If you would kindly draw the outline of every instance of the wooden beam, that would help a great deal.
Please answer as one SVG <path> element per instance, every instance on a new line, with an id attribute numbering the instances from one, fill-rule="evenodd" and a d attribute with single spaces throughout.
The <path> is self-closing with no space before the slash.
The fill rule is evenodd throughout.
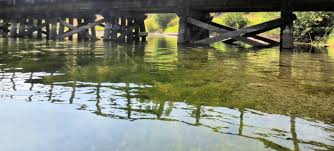
<path id="1" fill-rule="evenodd" d="M 236 37 L 242 36 L 247 34 L 248 35 L 250 36 L 265 32 L 279 27 L 284 24 L 284 20 L 280 19 L 277 19 L 270 21 L 256 25 L 249 27 L 243 28 L 238 30 L 227 32 L 221 35 L 215 36 L 217 37 L 212 37 L 201 40 L 195 42 L 195 44 L 209 44 L 221 41 L 228 39 L 232 39 Z"/>
<path id="2" fill-rule="evenodd" d="M 209 30 L 213 32 L 215 32 L 219 34 L 224 34 L 230 31 L 220 28 L 217 27 L 192 18 L 188 17 L 187 20 L 188 23 L 192 24 L 205 29 Z M 262 43 L 249 39 L 245 37 L 239 36 L 237 36 L 232 39 L 234 39 L 245 43 L 251 45 L 255 47 L 262 47 L 267 46 Z"/>
<path id="3" fill-rule="evenodd" d="M 256 35 L 251 37 L 252 38 L 263 41 L 272 45 L 278 45 L 279 43 L 279 42 L 268 38 Z M 209 24 L 214 26 L 230 31 L 234 31 L 238 29 L 233 28 L 218 24 L 214 22 L 210 22 Z M 231 42 L 236 41 L 232 39 L 227 41 Z M 227 42 L 226 40 L 225 42 Z"/>
<path id="4" fill-rule="evenodd" d="M 104 19 L 100 19 L 100 20 L 93 22 L 95 23 L 90 23 L 84 26 L 79 27 L 72 30 L 63 34 L 58 36 L 57 39 L 62 39 L 66 37 L 68 37 L 80 32 L 88 29 L 98 25 L 99 24 L 103 23 L 104 21 Z"/>
<path id="5" fill-rule="evenodd" d="M 68 32 L 73 31 L 71 30 L 76 30 L 78 27 L 73 26 L 73 25 L 66 22 L 62 20 L 59 21 L 60 25 L 62 25 L 70 29 L 69 30 Z M 87 37 L 92 40 L 96 39 L 96 36 L 95 38 L 91 35 L 87 34 Z"/>

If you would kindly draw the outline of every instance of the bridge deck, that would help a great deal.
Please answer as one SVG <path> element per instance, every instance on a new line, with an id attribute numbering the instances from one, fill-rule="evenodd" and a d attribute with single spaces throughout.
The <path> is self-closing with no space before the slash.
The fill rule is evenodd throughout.
<path id="1" fill-rule="evenodd" d="M 180 9 L 187 7 L 196 10 L 208 12 L 252 12 L 281 11 L 282 7 L 282 2 L 287 0 L 51 0 L 0 0 L 0 13 L 4 13 L 8 14 L 13 13 L 32 13 L 51 12 L 78 12 L 89 11 L 99 13 L 104 10 L 114 10 L 128 12 L 159 13 L 175 13 Z M 334 11 L 334 0 L 291 0 L 292 9 L 295 11 Z"/>

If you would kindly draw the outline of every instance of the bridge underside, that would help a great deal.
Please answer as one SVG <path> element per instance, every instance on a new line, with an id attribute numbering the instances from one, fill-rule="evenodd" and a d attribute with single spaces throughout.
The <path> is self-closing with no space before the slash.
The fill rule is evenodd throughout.
<path id="1" fill-rule="evenodd" d="M 53 1 L 45 0 L 0 0 L 0 35 L 7 37 L 33 37 L 33 33 L 37 33 L 36 38 L 59 39 L 63 39 L 67 38 L 72 39 L 74 34 L 78 34 L 78 40 L 96 40 L 96 26 L 100 26 L 104 27 L 104 35 L 102 38 L 107 41 L 127 42 L 140 41 L 145 41 L 147 34 L 145 30 L 144 20 L 146 13 L 176 13 L 180 18 L 179 43 L 208 44 L 214 43 L 220 41 L 231 43 L 235 41 L 239 41 L 255 47 L 265 47 L 279 44 L 279 42 L 263 37 L 258 34 L 277 28 L 281 28 L 281 41 L 280 43 L 282 48 L 293 48 L 293 21 L 295 18 L 292 11 L 334 11 L 334 0 L 247 0 L 165 0 L 167 1 L 156 0 L 83 0 L 79 2 L 76 0 L 57 0 Z M 266 12 L 271 11 L 281 12 L 281 18 L 243 29 L 235 29 L 217 24 L 212 22 L 211 12 Z M 96 20 L 96 15 L 100 15 L 105 18 Z M 210 33 L 216 33 L 216 37 L 210 37 Z"/>

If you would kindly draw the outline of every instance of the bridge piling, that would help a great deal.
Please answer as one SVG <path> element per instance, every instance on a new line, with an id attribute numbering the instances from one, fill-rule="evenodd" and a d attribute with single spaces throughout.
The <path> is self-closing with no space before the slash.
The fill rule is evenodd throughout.
<path id="1" fill-rule="evenodd" d="M 24 17 L 20 17 L 19 20 L 19 32 L 18 37 L 20 38 L 24 38 L 25 36 L 25 32 L 26 28 L 25 30 L 26 22 L 26 18 Z"/>
<path id="2" fill-rule="evenodd" d="M 69 17 L 68 21 L 69 19 L 69 24 L 72 25 L 74 24 L 74 20 L 73 17 Z M 71 35 L 67 38 L 72 41 L 73 39 L 73 35 Z M 70 32 L 72 29 L 69 29 Z"/>
<path id="3" fill-rule="evenodd" d="M 58 34 L 60 35 L 64 34 L 65 26 L 63 24 L 59 23 Z M 64 21 L 67 19 L 63 17 L 60 17 L 59 20 L 59 22 Z"/>
<path id="4" fill-rule="evenodd" d="M 294 43 L 293 45 L 294 40 L 293 33 L 293 21 L 296 20 L 296 15 L 294 15 L 292 9 L 291 2 L 287 0 L 283 0 L 282 3 L 283 7 L 282 5 L 281 17 L 284 21 L 285 23 L 281 26 L 280 39 L 280 45 L 282 49 L 293 49 L 294 47 Z"/>
<path id="5" fill-rule="evenodd" d="M 11 24 L 10 29 L 10 35 L 9 36 L 13 38 L 16 38 L 17 34 L 17 18 L 15 17 L 11 19 L 11 23 L 9 24 Z"/>
<path id="6" fill-rule="evenodd" d="M 4 37 L 8 37 L 8 32 L 9 30 L 8 29 L 9 23 L 7 19 L 6 18 L 2 18 L 4 19 L 1 19 L 0 26 L 0 35 L 2 35 Z"/>
<path id="7" fill-rule="evenodd" d="M 105 18 L 105 22 L 104 35 L 103 40 L 106 41 L 110 41 L 111 39 L 111 35 L 112 21 L 110 17 L 108 16 L 104 16 Z"/>
<path id="8" fill-rule="evenodd" d="M 33 38 L 33 33 L 36 29 L 34 24 L 34 20 L 35 20 L 33 17 L 29 16 L 28 18 L 27 27 L 26 25 L 27 31 L 26 36 L 28 36 L 28 38 Z"/>
<path id="9" fill-rule="evenodd" d="M 187 19 L 190 17 L 204 22 L 207 23 L 211 22 L 212 18 L 209 13 L 205 12 L 194 11 L 187 8 L 183 8 L 185 9 L 181 9 L 178 13 L 178 15 L 180 19 L 179 24 L 178 43 L 182 44 L 186 44 L 193 43 L 201 39 L 209 38 L 209 30 L 202 28 L 200 28 L 189 23 L 188 23 Z"/>
<path id="10" fill-rule="evenodd" d="M 42 39 L 43 38 L 43 34 L 42 31 L 43 33 L 42 29 L 43 27 L 42 26 L 43 20 L 41 18 L 37 18 L 37 39 Z"/>

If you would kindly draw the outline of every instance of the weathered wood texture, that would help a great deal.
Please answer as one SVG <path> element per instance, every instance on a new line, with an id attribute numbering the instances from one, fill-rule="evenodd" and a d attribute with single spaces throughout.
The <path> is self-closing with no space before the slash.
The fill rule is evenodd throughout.
<path id="1" fill-rule="evenodd" d="M 176 13 L 181 6 L 191 8 L 196 11 L 215 12 L 234 12 L 238 11 L 242 12 L 253 11 L 282 11 L 282 0 L 83 0 L 79 2 L 76 0 L 60 0 L 54 1 L 46 0 L 24 1 L 11 0 L 8 4 L 4 4 L 0 5 L 0 13 L 9 13 L 25 12 L 29 13 L 50 12 L 80 12 L 89 11 L 100 12 L 104 10 L 110 10 L 129 11 L 147 13 Z M 291 0 L 293 11 L 334 11 L 334 0 Z"/>
<path id="2" fill-rule="evenodd" d="M 220 41 L 237 37 L 246 35 L 247 36 L 251 36 L 255 35 L 280 27 L 284 24 L 284 21 L 281 19 L 277 19 L 275 20 L 269 21 L 264 23 L 241 29 L 233 31 L 230 31 L 220 35 L 197 41 L 194 43 L 201 44 L 209 44 Z"/>

